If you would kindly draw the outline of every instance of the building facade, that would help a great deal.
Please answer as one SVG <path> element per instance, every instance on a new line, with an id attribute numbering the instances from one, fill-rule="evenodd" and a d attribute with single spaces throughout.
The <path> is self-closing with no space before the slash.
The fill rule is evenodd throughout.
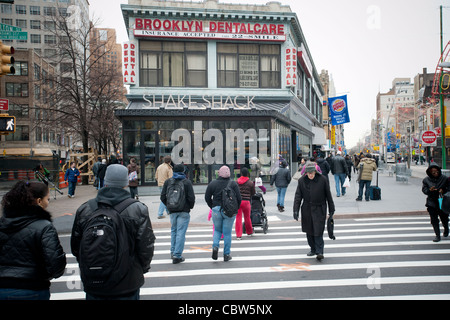
<path id="1" fill-rule="evenodd" d="M 257 157 L 266 181 L 276 168 L 281 156 L 295 171 L 299 156 L 307 157 L 312 155 L 315 144 L 324 144 L 324 132 L 322 128 L 322 97 L 324 92 L 297 17 L 289 7 L 273 1 L 265 5 L 246 5 L 222 4 L 215 0 L 199 2 L 132 0 L 122 10 L 130 41 L 124 45 L 124 80 L 130 87 L 128 108 L 116 111 L 116 116 L 121 120 L 123 128 L 123 156 L 126 163 L 134 156 L 141 166 L 141 184 L 155 185 L 155 171 L 165 155 L 171 155 L 174 163 L 185 163 L 190 179 L 195 183 L 207 183 L 217 177 L 217 170 L 226 163 L 237 177 L 241 166 L 250 166 Z"/>

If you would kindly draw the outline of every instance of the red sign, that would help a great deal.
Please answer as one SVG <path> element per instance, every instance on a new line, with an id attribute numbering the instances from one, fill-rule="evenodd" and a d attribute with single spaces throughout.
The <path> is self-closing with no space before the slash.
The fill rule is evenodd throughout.
<path id="1" fill-rule="evenodd" d="M 7 99 L 0 99 L 0 110 L 7 111 L 9 110 L 9 100 Z"/>
<path id="2" fill-rule="evenodd" d="M 136 59 L 136 45 L 132 42 L 125 42 L 123 46 L 123 57 L 124 79 L 124 83 L 127 84 L 135 84 L 135 80 L 136 74 L 135 75 Z"/>
<path id="3" fill-rule="evenodd" d="M 430 145 L 436 143 L 437 136 L 435 131 L 426 131 L 422 133 L 422 143 Z"/>

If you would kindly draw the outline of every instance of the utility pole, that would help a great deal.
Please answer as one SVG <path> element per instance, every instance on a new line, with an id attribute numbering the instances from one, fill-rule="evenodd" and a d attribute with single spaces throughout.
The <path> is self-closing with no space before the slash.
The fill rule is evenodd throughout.
<path id="1" fill-rule="evenodd" d="M 439 84 L 440 107 L 441 132 L 441 137 L 442 159 L 442 169 L 446 169 L 446 136 L 445 119 L 444 100 L 442 92 L 442 74 L 441 72 Z M 441 4 L 440 9 L 440 26 L 441 56 L 441 64 L 443 61 L 443 50 L 444 52 L 443 43 L 443 7 Z"/>

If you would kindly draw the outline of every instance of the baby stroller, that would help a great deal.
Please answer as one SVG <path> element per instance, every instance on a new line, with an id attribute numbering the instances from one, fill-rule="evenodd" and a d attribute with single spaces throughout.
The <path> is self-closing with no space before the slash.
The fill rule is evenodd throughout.
<path id="1" fill-rule="evenodd" d="M 266 212 L 265 207 L 265 201 L 262 194 L 260 193 L 256 193 L 256 194 L 252 196 L 251 203 L 251 212 L 250 216 L 253 228 L 256 227 L 262 227 L 263 229 L 264 234 L 266 234 L 268 230 L 268 221 Z M 244 224 L 243 230 L 245 230 L 245 221 Z"/>

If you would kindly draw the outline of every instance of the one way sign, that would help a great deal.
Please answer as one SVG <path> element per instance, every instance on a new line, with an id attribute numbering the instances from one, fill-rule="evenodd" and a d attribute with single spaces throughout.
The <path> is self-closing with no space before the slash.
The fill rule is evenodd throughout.
<path id="1" fill-rule="evenodd" d="M 0 114 L 0 135 L 5 135 L 16 132 L 15 131 L 16 125 L 16 119 L 14 116 L 10 116 L 6 114 Z"/>

